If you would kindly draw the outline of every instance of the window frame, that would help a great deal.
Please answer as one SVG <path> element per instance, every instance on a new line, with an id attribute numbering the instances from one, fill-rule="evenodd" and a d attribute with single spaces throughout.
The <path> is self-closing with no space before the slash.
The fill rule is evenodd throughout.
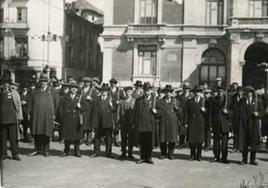
<path id="1" fill-rule="evenodd" d="M 250 18 L 254 18 L 267 17 L 268 15 L 268 0 L 249 0 L 248 9 L 248 15 Z M 259 2 L 261 4 L 261 8 L 259 8 L 260 14 L 261 15 L 257 15 L 258 11 L 257 13 L 256 3 L 257 4 L 256 2 Z"/>
<path id="2" fill-rule="evenodd" d="M 223 0 L 207 0 L 206 3 L 206 25 L 212 26 L 223 25 L 224 23 L 224 5 L 225 7 Z M 213 11 L 212 7 L 213 3 L 216 3 L 217 5 L 217 11 L 216 9 L 217 19 L 215 24 L 213 20 L 212 22 L 212 18 L 215 16 L 212 15 Z"/>
<path id="3" fill-rule="evenodd" d="M 216 68 L 216 74 L 215 78 L 219 77 L 221 77 L 223 81 L 223 84 L 227 83 L 226 82 L 227 72 L 226 57 L 225 55 L 220 49 L 216 48 L 208 48 L 202 55 L 202 60 L 203 60 L 201 64 L 200 63 L 199 72 L 199 84 L 203 84 L 206 83 L 210 86 L 215 83 L 215 79 L 213 80 L 211 77 L 211 69 L 212 67 Z M 223 58 L 223 63 L 217 63 L 205 62 L 204 59 L 206 55 L 210 58 L 212 57 L 213 53 L 213 52 L 218 54 L 216 55 L 220 55 L 222 56 L 219 58 Z M 202 77 L 202 68 L 204 67 L 208 67 L 207 72 L 206 80 L 203 80 Z M 220 76 L 219 73 L 220 67 L 223 67 L 224 69 L 224 76 Z"/>
<path id="4" fill-rule="evenodd" d="M 153 77 L 157 76 L 157 52 L 157 45 L 149 45 L 140 44 L 142 45 L 138 45 L 138 51 L 137 57 L 138 55 L 137 64 L 137 70 L 136 75 L 141 76 L 146 76 Z M 150 72 L 148 73 L 145 72 L 145 60 L 149 60 L 150 62 Z M 150 53 L 150 57 L 149 58 L 145 56 L 146 53 Z M 145 49 L 142 49 L 143 48 Z"/>
<path id="5" fill-rule="evenodd" d="M 139 23 L 142 24 L 157 24 L 158 18 L 158 1 L 156 0 L 139 0 Z M 150 14 L 151 15 L 147 16 L 148 12 L 147 8 L 150 7 Z M 144 7 L 142 7 L 142 3 L 144 3 Z"/>
<path id="6" fill-rule="evenodd" d="M 29 48 L 28 43 L 28 37 L 17 37 L 16 35 L 15 40 L 15 57 L 22 58 L 28 58 L 28 52 Z M 26 48 L 25 50 L 23 49 L 25 46 L 24 46 L 26 44 Z M 23 46 L 18 46 L 18 44 L 20 45 L 24 45 Z M 19 51 L 18 49 L 19 47 Z"/>
<path id="7" fill-rule="evenodd" d="M 17 22 L 20 22 L 25 23 L 26 22 L 27 24 L 28 16 L 28 11 L 27 7 L 17 7 Z M 25 10 L 25 16 L 23 16 L 23 10 Z M 20 14 L 22 15 L 19 15 Z"/>

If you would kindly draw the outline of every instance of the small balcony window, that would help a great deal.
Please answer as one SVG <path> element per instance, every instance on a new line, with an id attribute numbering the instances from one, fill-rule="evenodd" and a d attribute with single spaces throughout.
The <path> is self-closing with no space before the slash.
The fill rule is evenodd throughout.
<path id="1" fill-rule="evenodd" d="M 17 21 L 20 22 L 27 22 L 27 8 L 23 7 L 19 7 L 18 9 L 17 7 Z"/>
<path id="2" fill-rule="evenodd" d="M 28 39 L 26 38 L 15 38 L 15 57 L 26 58 L 27 58 L 28 54 Z"/>
<path id="3" fill-rule="evenodd" d="M 140 23 L 143 24 L 153 24 L 157 23 L 157 0 L 140 0 Z"/>
<path id="4" fill-rule="evenodd" d="M 222 25 L 223 23 L 223 1 L 221 0 L 207 0 L 206 15 L 206 24 L 209 25 Z"/>

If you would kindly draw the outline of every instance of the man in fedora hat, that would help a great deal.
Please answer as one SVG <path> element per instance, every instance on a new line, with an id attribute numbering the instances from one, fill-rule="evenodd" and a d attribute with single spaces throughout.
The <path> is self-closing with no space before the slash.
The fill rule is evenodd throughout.
<path id="1" fill-rule="evenodd" d="M 95 157 L 100 156 L 100 151 L 101 137 L 105 136 L 106 157 L 112 157 L 112 141 L 113 121 L 113 116 L 112 118 L 114 108 L 111 97 L 110 98 L 108 92 L 109 94 L 110 89 L 109 85 L 107 83 L 103 83 L 101 88 L 99 89 L 101 94 L 101 95 L 96 98 L 94 102 L 92 114 L 92 127 L 93 127 L 95 131 L 94 146 L 94 154 L 89 157 Z"/>
<path id="2" fill-rule="evenodd" d="M 240 114 L 241 120 L 240 118 L 239 135 L 239 150 L 242 151 L 242 160 L 241 165 L 244 165 L 248 163 L 248 154 L 250 151 L 250 164 L 254 165 L 258 165 L 256 161 L 256 153 L 257 147 L 260 141 L 260 133 L 259 128 L 260 118 L 263 116 L 264 112 L 263 104 L 261 100 L 260 100 L 255 92 L 255 89 L 251 86 L 245 86 L 245 89 L 246 97 L 242 104 L 241 104 L 239 108 L 240 110 Z"/>
<path id="3" fill-rule="evenodd" d="M 110 87 L 109 96 L 111 97 L 114 109 L 113 112 L 113 139 L 114 145 L 119 147 L 120 146 L 119 141 L 119 121 L 119 101 L 125 99 L 125 96 L 123 90 L 122 90 L 117 86 L 118 82 L 115 78 L 113 78 L 109 81 L 110 83 Z"/>
<path id="4" fill-rule="evenodd" d="M 8 158 L 7 153 L 7 139 L 9 138 L 11 149 L 12 154 L 12 158 L 19 161 L 21 160 L 19 154 L 17 139 L 18 134 L 18 125 L 19 121 L 23 120 L 23 116 L 22 111 L 20 96 L 16 90 L 11 88 L 11 79 L 7 77 L 6 77 L 2 79 L 3 85 L 3 86 L 1 90 L 0 91 L 0 122 L 1 148 L 1 157 L 0 161 L 1 160 Z"/>
<path id="5" fill-rule="evenodd" d="M 135 103 L 134 112 L 134 120 L 133 124 L 136 126 L 139 133 L 140 155 L 141 159 L 136 163 L 138 164 L 146 162 L 152 164 L 153 164 L 152 157 L 152 155 L 153 147 L 157 145 L 158 144 L 156 136 L 156 122 L 154 113 L 156 113 L 156 109 L 154 107 L 155 99 L 153 98 L 152 91 L 152 87 L 150 83 L 149 82 L 145 82 L 143 86 L 144 93 L 143 97 L 139 98 Z"/>
<path id="6" fill-rule="evenodd" d="M 49 157 L 49 148 L 50 138 L 52 137 L 54 125 L 54 121 L 56 116 L 57 109 L 59 101 L 59 97 L 58 94 L 54 88 L 48 84 L 49 81 L 46 75 L 42 74 L 39 79 L 40 87 L 36 88 L 31 97 L 28 110 L 28 117 L 30 120 L 32 128 L 32 135 L 34 136 L 35 146 L 35 151 L 29 154 L 29 156 L 33 156 L 37 155 L 42 154 L 46 157 Z"/>
<path id="7" fill-rule="evenodd" d="M 214 158 L 210 161 L 213 162 L 218 162 L 222 161 L 224 163 L 229 163 L 227 159 L 228 155 L 228 138 L 230 130 L 229 120 L 229 116 L 230 100 L 227 94 L 226 96 L 225 89 L 221 86 L 216 87 L 217 95 L 214 97 L 212 101 L 210 113 L 211 121 L 210 125 L 212 125 L 213 137 L 213 146 Z M 219 157 L 222 156 L 221 158 Z"/>
<path id="8" fill-rule="evenodd" d="M 201 87 L 196 87 L 191 91 L 194 93 L 194 97 L 193 97 L 188 101 L 187 102 L 185 109 L 184 123 L 185 127 L 187 127 L 189 132 L 188 133 L 189 137 L 188 139 L 190 150 L 190 155 L 189 159 L 190 161 L 194 160 L 201 161 L 202 144 L 204 141 L 204 115 L 205 111 L 204 100 L 202 92 L 203 91 Z"/>
<path id="9" fill-rule="evenodd" d="M 83 110 L 82 115 L 81 113 L 82 123 L 83 136 L 83 140 L 82 142 L 88 146 L 90 145 L 93 139 L 92 133 L 92 129 L 93 129 L 91 121 L 93 104 L 96 97 L 97 97 L 98 93 L 95 87 L 96 86 L 93 86 L 91 78 L 87 77 L 85 77 L 81 80 L 84 82 L 84 86 L 81 91 L 81 107 Z"/>
<path id="10" fill-rule="evenodd" d="M 205 137 L 204 148 L 207 152 L 210 148 L 211 150 L 211 132 L 210 117 L 210 113 L 212 100 L 213 98 L 211 93 L 212 91 L 208 88 L 203 91 L 204 97 L 204 105 L 205 109 L 204 118 L 204 133 Z"/>
<path id="11" fill-rule="evenodd" d="M 174 90 L 171 85 L 166 85 L 163 91 L 165 95 L 162 99 L 158 100 L 157 104 L 156 105 L 156 113 L 160 118 L 160 144 L 161 154 L 160 158 L 161 160 L 165 158 L 174 159 L 174 154 L 175 144 L 177 140 L 179 122 L 177 117 L 177 113 L 181 113 L 181 111 L 179 103 L 176 98 L 172 97 L 173 92 Z"/>
<path id="12" fill-rule="evenodd" d="M 242 104 L 245 103 L 246 97 L 244 92 L 244 88 L 241 86 L 240 86 L 236 89 L 236 93 L 232 95 L 230 99 L 231 99 L 230 111 L 233 112 L 230 114 L 232 114 L 231 118 L 232 124 L 232 130 L 234 134 L 233 143 L 233 151 L 231 152 L 237 152 L 239 149 L 239 131 L 241 116 L 240 109 Z"/>
<path id="13" fill-rule="evenodd" d="M 183 122 L 184 116 L 186 114 L 184 114 L 187 102 L 192 98 L 192 94 L 190 92 L 191 88 L 189 84 L 190 83 L 187 83 L 183 84 L 183 91 L 182 95 L 179 96 L 178 99 L 181 105 L 182 110 L 182 114 L 180 116 L 180 121 Z M 180 124 L 179 129 L 179 148 L 183 148 L 187 146 L 187 139 L 188 141 L 187 134 L 187 128 L 182 124 Z"/>
<path id="14" fill-rule="evenodd" d="M 79 85 L 75 82 L 77 81 L 72 81 L 64 85 L 68 86 L 70 91 L 69 94 L 65 95 L 62 99 L 59 105 L 58 112 L 58 116 L 61 123 L 62 129 L 62 138 L 64 141 L 65 146 L 64 151 L 60 157 L 64 157 L 70 155 L 70 144 L 74 144 L 74 155 L 78 157 L 82 157 L 79 150 L 80 140 L 82 137 L 82 131 L 80 123 L 80 119 L 81 105 L 79 102 L 80 97 L 78 93 L 78 91 Z"/>
<path id="15" fill-rule="evenodd" d="M 143 86 L 142 82 L 143 81 L 137 80 L 135 84 L 134 83 L 135 88 L 132 94 L 132 96 L 136 99 L 138 99 L 142 97 L 144 92 L 143 91 Z"/>
<path id="16" fill-rule="evenodd" d="M 121 158 L 126 158 L 126 155 L 127 151 L 126 147 L 128 144 L 128 158 L 130 159 L 134 159 L 133 152 L 133 147 L 135 143 L 135 128 L 132 123 L 133 122 L 134 112 L 134 106 L 136 99 L 133 97 L 132 96 L 133 89 L 131 86 L 123 88 L 126 95 L 126 99 L 122 100 L 120 100 L 119 108 L 120 110 L 120 117 L 121 137 L 121 147 L 122 153 Z"/>

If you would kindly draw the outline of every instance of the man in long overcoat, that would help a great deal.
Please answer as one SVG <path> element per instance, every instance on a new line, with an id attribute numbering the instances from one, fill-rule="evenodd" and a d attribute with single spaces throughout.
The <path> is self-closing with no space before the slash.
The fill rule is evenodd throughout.
<path id="1" fill-rule="evenodd" d="M 17 91 L 11 88 L 10 85 L 11 79 L 6 77 L 3 80 L 3 85 L 1 89 L 0 90 L 0 144 L 1 142 L 0 151 L 0 160 L 4 160 L 4 159 L 8 158 L 7 153 L 7 139 L 9 138 L 12 156 L 13 159 L 16 160 L 20 161 L 21 159 L 19 155 L 18 142 L 17 144 L 18 128 L 18 122 L 22 120 L 23 120 L 23 116 L 22 111 L 20 96 Z"/>
<path id="2" fill-rule="evenodd" d="M 48 79 L 46 75 L 41 75 L 39 81 L 41 87 L 35 89 L 32 94 L 31 99 L 29 104 L 28 115 L 30 119 L 32 128 L 32 135 L 34 136 L 35 148 L 34 152 L 29 154 L 29 156 L 40 155 L 42 152 L 45 157 L 49 157 L 49 147 L 50 137 L 52 137 L 54 125 L 54 120 L 56 116 L 57 109 L 59 101 L 59 97 L 57 93 L 54 88 L 48 85 Z"/>
<path id="3" fill-rule="evenodd" d="M 202 144 L 204 141 L 204 114 L 205 112 L 204 99 L 202 96 L 202 88 L 200 87 L 196 87 L 191 91 L 194 93 L 194 97 L 187 102 L 185 110 L 184 123 L 185 127 L 188 127 L 189 133 L 190 158 L 189 159 L 190 161 L 195 160 L 201 161 L 202 149 Z"/>
<path id="4" fill-rule="evenodd" d="M 136 126 L 139 133 L 140 155 L 141 159 L 136 163 L 138 164 L 146 162 L 150 164 L 153 164 L 152 157 L 152 155 L 153 147 L 158 145 L 158 141 L 155 135 L 156 135 L 156 122 L 154 113 L 156 113 L 156 108 L 155 110 L 154 104 L 156 100 L 152 94 L 152 87 L 150 83 L 149 82 L 145 82 L 143 87 L 144 91 L 144 96 L 135 101 L 134 114 L 134 125 Z"/>
<path id="5" fill-rule="evenodd" d="M 179 121 L 177 115 L 177 113 L 181 113 L 181 109 L 179 103 L 176 98 L 172 98 L 173 91 L 174 91 L 171 85 L 166 85 L 163 91 L 165 94 L 164 98 L 161 99 L 157 101 L 156 108 L 157 114 L 160 118 L 160 144 L 161 154 L 160 158 L 161 160 L 165 158 L 174 159 L 174 154 L 175 144 L 177 140 L 178 130 Z"/>
<path id="6" fill-rule="evenodd" d="M 96 157 L 100 156 L 100 152 L 101 137 L 105 136 L 106 157 L 112 157 L 112 141 L 113 121 L 112 115 L 114 108 L 113 110 L 113 105 L 112 100 L 109 96 L 108 93 L 110 89 L 109 85 L 105 83 L 103 83 L 101 88 L 100 89 L 101 95 L 95 99 L 93 108 L 92 119 L 92 125 L 95 130 L 94 147 L 94 154 L 90 156 L 92 157 Z"/>
<path id="7" fill-rule="evenodd" d="M 69 82 L 71 83 L 65 84 L 70 87 L 70 92 L 68 95 L 64 95 L 61 100 L 58 111 L 59 112 L 58 116 L 60 120 L 62 128 L 62 139 L 64 140 L 65 146 L 64 151 L 60 157 L 64 157 L 70 155 L 70 145 L 74 143 L 74 151 L 75 151 L 74 155 L 78 157 L 82 157 L 79 150 L 80 140 L 82 137 L 82 130 L 80 122 L 80 116 L 81 104 L 79 103 L 79 99 L 80 97 L 77 91 L 79 86 L 75 81 Z"/>
<path id="8" fill-rule="evenodd" d="M 215 89 L 217 89 L 217 94 L 212 101 L 210 114 L 211 120 L 211 122 L 214 139 L 213 148 L 214 158 L 210 161 L 213 162 L 220 162 L 221 158 L 220 157 L 222 153 L 222 162 L 224 163 L 228 163 L 227 156 L 228 158 L 228 138 L 230 130 L 229 117 L 229 111 L 228 111 L 230 104 L 230 102 L 224 93 L 225 91 L 223 87 L 219 86 Z"/>
<path id="9" fill-rule="evenodd" d="M 178 97 L 179 101 L 181 105 L 182 110 L 182 114 L 180 115 L 181 119 L 180 121 L 183 122 L 184 117 L 185 113 L 186 105 L 188 101 L 189 100 L 190 100 L 192 96 L 190 92 L 191 87 L 190 87 L 188 83 L 185 83 L 183 86 L 183 91 L 182 95 Z M 185 147 L 187 143 L 186 143 L 188 138 L 187 137 L 187 129 L 183 123 L 181 123 L 179 127 L 179 146 L 180 148 L 184 148 Z"/>
<path id="10" fill-rule="evenodd" d="M 134 111 L 134 107 L 136 99 L 133 97 L 132 96 L 132 92 L 133 88 L 131 87 L 125 87 L 124 90 L 126 95 L 126 99 L 125 100 L 121 100 L 119 105 L 120 111 L 120 117 L 121 137 L 121 147 L 122 153 L 121 158 L 126 158 L 126 151 L 127 153 L 126 147 L 128 144 L 128 158 L 130 159 L 134 159 L 133 152 L 133 147 L 135 144 L 135 136 L 136 134 L 135 127 L 133 124 Z"/>
<path id="11" fill-rule="evenodd" d="M 84 86 L 81 91 L 81 98 L 80 100 L 81 106 L 83 109 L 83 111 L 80 118 L 81 118 L 81 121 L 84 139 L 83 140 L 84 144 L 88 145 L 89 146 L 90 145 L 93 138 L 92 137 L 92 129 L 93 129 L 91 120 L 92 116 L 92 110 L 95 98 L 97 97 L 98 93 L 95 87 L 94 85 L 93 87 L 92 81 L 89 77 L 85 77 L 82 79 L 84 83 Z"/>
<path id="12" fill-rule="evenodd" d="M 245 100 L 240 105 L 240 115 L 239 138 L 239 148 L 241 152 L 242 150 L 242 160 L 241 165 L 247 164 L 248 160 L 248 153 L 250 150 L 250 164 L 255 165 L 257 165 L 256 158 L 256 153 L 257 147 L 260 141 L 260 132 L 259 128 L 260 119 L 263 115 L 264 111 L 263 105 L 261 100 L 257 98 L 257 94 L 254 95 L 255 89 L 251 86 L 246 86 L 245 88 L 246 96 Z"/>

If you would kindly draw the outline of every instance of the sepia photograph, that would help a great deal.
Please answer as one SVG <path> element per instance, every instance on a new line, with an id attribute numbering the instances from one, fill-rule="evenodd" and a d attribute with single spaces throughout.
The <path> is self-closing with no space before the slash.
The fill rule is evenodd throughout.
<path id="1" fill-rule="evenodd" d="M 268 0 L 0 0 L 0 188 L 268 188 Z"/>

